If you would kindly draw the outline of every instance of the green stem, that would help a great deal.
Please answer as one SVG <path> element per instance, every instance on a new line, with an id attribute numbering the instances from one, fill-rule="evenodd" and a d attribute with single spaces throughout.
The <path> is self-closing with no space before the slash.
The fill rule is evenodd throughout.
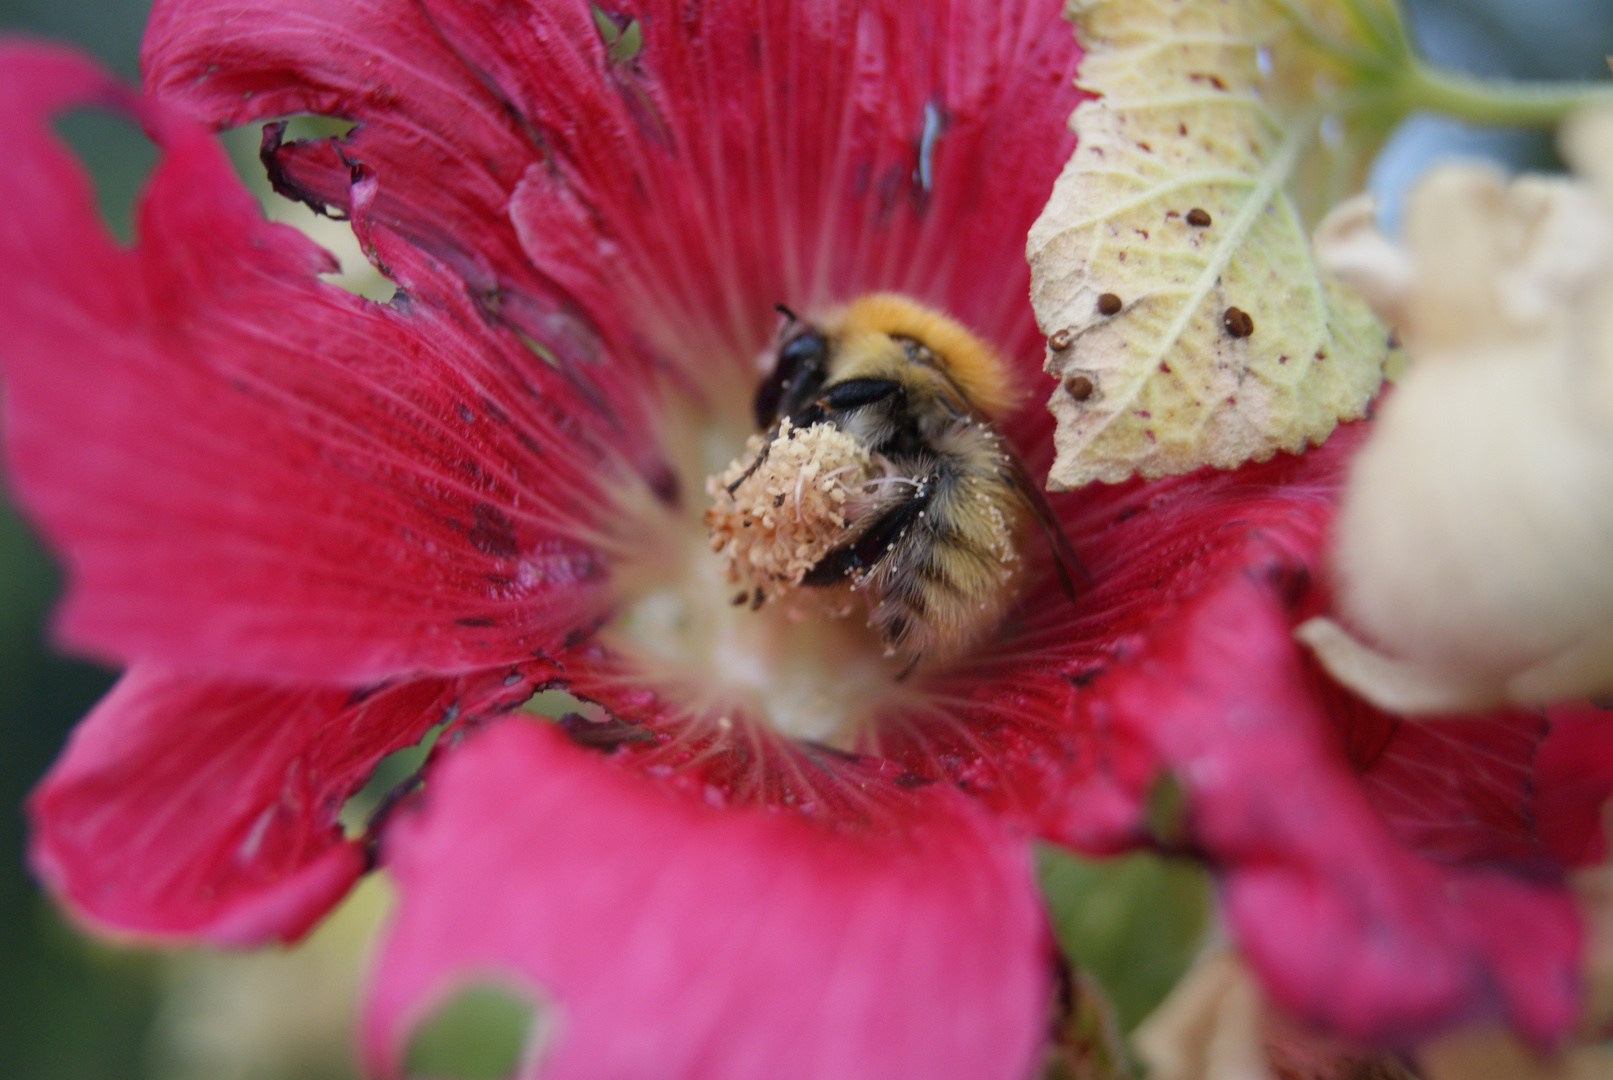
<path id="1" fill-rule="evenodd" d="M 1575 110 L 1596 101 L 1613 102 L 1613 88 L 1605 83 L 1537 83 L 1492 81 L 1450 72 L 1415 62 L 1407 68 L 1394 89 L 1405 110 L 1427 110 L 1475 124 L 1491 126 L 1551 127 Z"/>

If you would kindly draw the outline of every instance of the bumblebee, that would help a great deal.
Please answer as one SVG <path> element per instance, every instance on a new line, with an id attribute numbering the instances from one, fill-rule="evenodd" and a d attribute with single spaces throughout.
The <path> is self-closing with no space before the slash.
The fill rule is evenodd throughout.
<path id="1" fill-rule="evenodd" d="M 1034 521 L 1046 532 L 1068 592 L 1081 567 L 1041 494 L 992 422 L 1011 410 L 1017 399 L 1010 371 L 993 350 L 954 320 L 899 295 L 873 293 L 814 323 L 788 311 L 773 366 L 756 391 L 754 410 L 761 446 L 750 466 L 723 486 L 730 497 L 754 477 L 775 447 L 798 448 L 775 440 L 831 428 L 845 435 L 873 464 L 838 517 L 823 554 L 790 584 L 819 589 L 847 586 L 866 595 L 870 625 L 880 634 L 889 655 L 902 657 L 910 669 L 921 660 L 953 657 L 997 624 L 1017 595 L 1023 575 L 1021 551 Z"/>

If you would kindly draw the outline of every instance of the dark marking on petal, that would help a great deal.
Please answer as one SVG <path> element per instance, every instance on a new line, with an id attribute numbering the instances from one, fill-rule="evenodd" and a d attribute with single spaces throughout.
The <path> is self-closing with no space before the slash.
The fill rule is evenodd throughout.
<path id="1" fill-rule="evenodd" d="M 644 477 L 652 493 L 663 504 L 675 510 L 681 506 L 681 486 L 675 471 L 663 460 L 657 459 L 646 467 Z"/>
<path id="2" fill-rule="evenodd" d="M 384 688 L 385 684 L 377 684 L 371 686 L 361 687 L 351 692 L 343 708 L 354 708 Z"/>
<path id="3" fill-rule="evenodd" d="M 601 721 L 592 721 L 577 713 L 565 713 L 555 722 L 573 743 L 588 748 L 610 751 L 630 742 L 654 741 L 654 734 L 642 726 L 617 718 L 612 718 Z"/>
<path id="4" fill-rule="evenodd" d="M 495 620 L 489 617 L 461 617 L 455 619 L 455 624 L 463 627 L 486 628 L 492 627 L 496 625 Z"/>
<path id="5" fill-rule="evenodd" d="M 519 547 L 515 534 L 513 522 L 503 511 L 489 503 L 479 502 L 473 508 L 474 522 L 469 532 L 469 541 L 480 552 L 498 558 L 512 559 L 519 554 Z"/>
<path id="6" fill-rule="evenodd" d="M 1297 609 L 1309 593 L 1311 581 L 1310 569 L 1302 563 L 1276 562 L 1264 568 L 1262 574 L 1266 582 L 1276 590 L 1286 610 L 1291 614 Z"/>
<path id="7" fill-rule="evenodd" d="M 1100 664 L 1081 671 L 1066 673 L 1065 678 L 1073 687 L 1085 687 L 1106 670 L 1104 665 Z"/>

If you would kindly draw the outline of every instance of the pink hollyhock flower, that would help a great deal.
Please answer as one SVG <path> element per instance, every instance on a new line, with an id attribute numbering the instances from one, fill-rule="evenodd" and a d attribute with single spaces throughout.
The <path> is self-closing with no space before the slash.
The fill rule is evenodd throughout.
<path id="1" fill-rule="evenodd" d="M 1094 580 L 1074 601 L 1055 585 L 1032 589 L 995 637 L 957 664 L 904 681 L 853 633 L 731 608 L 700 533 L 700 479 L 732 455 L 779 301 L 805 311 L 875 289 L 897 289 L 956 315 L 1034 376 L 1042 356 L 1028 304 L 1022 240 L 1070 149 L 1077 50 L 1054 1 L 639 3 L 599 24 L 585 2 L 158 0 L 145 44 L 145 98 L 68 54 L 18 43 L 0 52 L 2 363 L 13 491 L 67 564 L 69 588 L 56 628 L 66 644 L 128 666 L 32 797 L 33 865 L 61 902 L 87 924 L 137 938 L 241 944 L 297 938 L 379 857 L 402 894 L 371 982 L 363 1044 L 371 1068 L 394 1073 L 411 1026 L 465 978 L 492 975 L 531 989 L 554 1006 L 544 1076 L 1025 1077 L 1035 1063 L 1053 993 L 1053 953 L 1031 876 L 1031 837 L 1099 852 L 1164 843 L 1213 867 L 1230 929 L 1278 1002 L 1306 1021 L 1358 1038 L 1402 1045 L 1453 1023 L 1499 1018 L 1544 1043 L 1574 1021 L 1581 937 L 1564 869 L 1600 857 L 1613 745 L 1586 709 L 1404 724 L 1352 700 L 1320 675 L 1289 634 L 1328 600 L 1311 576 L 1359 426 L 1309 453 L 1240 470 L 1061 495 L 1056 508 Z M 342 214 L 400 291 L 379 305 L 323 283 L 330 260 L 296 232 L 265 223 L 206 130 L 302 112 L 356 121 L 346 137 L 284 144 L 271 127 L 263 155 L 282 191 Z M 49 135 L 49 117 L 82 104 L 138 117 L 163 150 L 126 250 L 99 225 L 83 174 Z M 336 815 L 378 760 L 450 720 L 419 797 L 348 839 Z M 511 711 L 542 687 L 567 687 L 614 718 L 579 737 Z M 1004 428 L 1035 470 L 1049 458 L 1048 418 L 1029 405 Z M 1150 831 L 1150 796 L 1169 778 L 1184 797 L 1177 828 Z"/>

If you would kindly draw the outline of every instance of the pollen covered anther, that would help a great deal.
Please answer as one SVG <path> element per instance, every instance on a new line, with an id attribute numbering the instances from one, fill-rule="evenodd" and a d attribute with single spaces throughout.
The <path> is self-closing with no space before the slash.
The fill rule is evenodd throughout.
<path id="1" fill-rule="evenodd" d="M 878 470 L 870 452 L 849 434 L 826 422 L 799 429 L 787 418 L 782 421 L 775 436 L 751 435 L 744 451 L 722 474 L 707 478 L 706 490 L 714 501 L 705 516 L 713 550 L 723 554 L 728 580 L 756 585 L 764 595 L 778 595 L 797 584 L 842 539 L 857 502 Z"/>

